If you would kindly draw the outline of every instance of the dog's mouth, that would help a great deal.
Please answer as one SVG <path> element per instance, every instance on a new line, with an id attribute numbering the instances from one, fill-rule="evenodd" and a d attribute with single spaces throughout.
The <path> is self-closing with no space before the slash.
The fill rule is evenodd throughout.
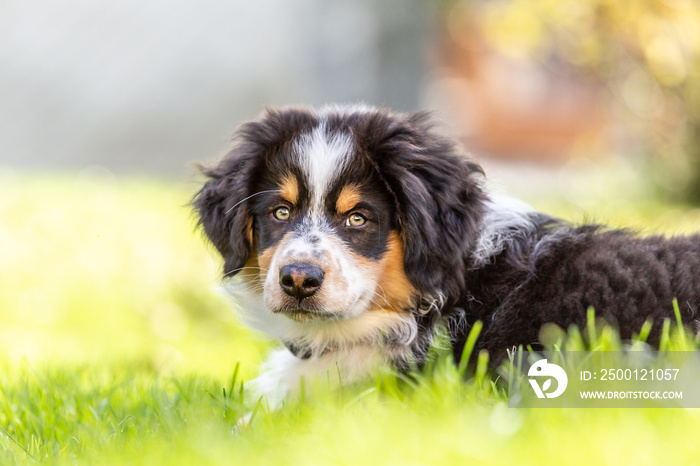
<path id="1" fill-rule="evenodd" d="M 283 315 L 292 320 L 299 322 L 321 321 L 330 320 L 338 317 L 335 314 L 320 310 L 314 309 L 295 307 L 297 308 L 285 308 L 273 310 L 274 313 Z"/>

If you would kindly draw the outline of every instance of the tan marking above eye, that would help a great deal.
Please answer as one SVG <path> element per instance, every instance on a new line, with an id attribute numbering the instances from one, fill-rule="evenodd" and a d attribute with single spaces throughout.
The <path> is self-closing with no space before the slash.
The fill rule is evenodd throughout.
<path id="1" fill-rule="evenodd" d="M 336 202 L 336 212 L 340 213 L 344 213 L 349 211 L 353 209 L 361 200 L 361 196 L 360 191 L 358 186 L 352 184 L 344 186 L 340 193 Z"/>
<path id="2" fill-rule="evenodd" d="M 298 183 L 296 177 L 290 174 L 285 176 L 282 181 L 279 192 L 281 197 L 287 201 L 292 204 L 297 204 L 299 195 L 299 188 Z"/>

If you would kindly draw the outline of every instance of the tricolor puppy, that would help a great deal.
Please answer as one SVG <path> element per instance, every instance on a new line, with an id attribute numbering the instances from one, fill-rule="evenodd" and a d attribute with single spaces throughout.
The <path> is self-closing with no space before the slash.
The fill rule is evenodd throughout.
<path id="1" fill-rule="evenodd" d="M 700 303 L 700 241 L 697 237 L 666 239 L 659 237 L 641 239 L 626 233 L 593 226 L 575 227 L 535 212 L 523 203 L 491 194 L 484 187 L 482 170 L 432 129 L 427 114 L 404 115 L 367 107 L 326 107 L 319 110 L 295 108 L 268 111 L 260 120 L 243 124 L 236 133 L 234 148 L 219 162 L 203 171 L 209 179 L 193 200 L 205 232 L 223 257 L 225 282 L 245 323 L 280 340 L 286 347 L 273 353 L 254 385 L 276 401 L 298 385 L 300 378 L 340 371 L 343 381 L 354 380 L 387 365 L 402 371 L 424 360 L 436 327 L 441 321 L 447 326 L 457 361 L 471 326 L 478 319 L 485 324 L 476 349 L 486 349 L 498 360 L 506 349 L 521 344 L 537 345 L 540 327 L 548 321 L 562 326 L 584 325 L 588 306 L 619 328 L 623 338 L 629 338 L 650 317 L 654 322 L 651 339 L 657 339 L 662 319 L 673 314 L 672 301 L 676 296 L 687 321 Z"/>

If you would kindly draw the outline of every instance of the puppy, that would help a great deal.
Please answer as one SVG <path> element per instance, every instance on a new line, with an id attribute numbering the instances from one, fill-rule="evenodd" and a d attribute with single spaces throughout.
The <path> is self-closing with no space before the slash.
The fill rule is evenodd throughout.
<path id="1" fill-rule="evenodd" d="M 338 373 L 343 382 L 355 380 L 386 366 L 402 371 L 424 361 L 438 324 L 446 324 L 456 362 L 460 359 L 471 325 L 480 320 L 484 326 L 475 349 L 486 349 L 496 361 L 506 350 L 520 344 L 537 346 L 540 328 L 546 323 L 584 326 L 588 307 L 619 329 L 622 338 L 630 338 L 649 319 L 653 320 L 650 342 L 658 341 L 662 319 L 673 315 L 672 300 L 677 297 L 684 320 L 690 322 L 700 301 L 700 237 L 639 238 L 627 232 L 589 225 L 577 227 L 531 210 L 525 203 L 492 194 L 485 189 L 483 170 L 458 150 L 453 142 L 435 132 L 426 113 L 405 115 L 368 107 L 329 107 L 316 110 L 308 108 L 271 109 L 260 119 L 239 127 L 233 148 L 221 161 L 203 170 L 208 180 L 193 200 L 204 231 L 223 258 L 225 282 L 243 322 L 281 341 L 285 347 L 272 353 L 253 385 L 274 404 L 297 386 L 301 377 Z"/>

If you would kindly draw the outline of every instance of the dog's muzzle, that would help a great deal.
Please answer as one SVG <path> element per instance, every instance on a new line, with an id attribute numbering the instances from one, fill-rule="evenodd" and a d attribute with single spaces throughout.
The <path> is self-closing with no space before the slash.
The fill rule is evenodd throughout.
<path id="1" fill-rule="evenodd" d="M 324 277 L 324 271 L 317 267 L 309 264 L 289 264 L 280 268 L 279 279 L 279 283 L 283 291 L 288 295 L 300 301 L 313 295 L 321 288 Z"/>

